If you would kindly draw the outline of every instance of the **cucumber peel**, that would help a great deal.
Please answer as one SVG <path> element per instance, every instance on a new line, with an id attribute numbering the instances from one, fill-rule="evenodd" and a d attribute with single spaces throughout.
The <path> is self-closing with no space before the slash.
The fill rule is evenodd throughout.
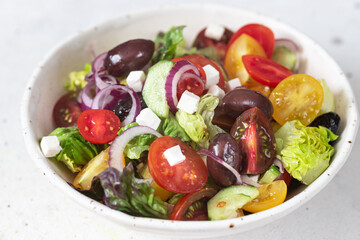
<path id="1" fill-rule="evenodd" d="M 224 188 L 217 193 L 214 197 L 209 200 L 207 204 L 208 214 L 209 220 L 221 220 L 226 219 L 233 218 L 237 216 L 237 210 L 241 208 L 247 203 L 251 201 L 259 195 L 259 191 L 256 187 L 244 185 L 237 185 Z"/>
<path id="2" fill-rule="evenodd" d="M 292 71 L 293 71 L 297 61 L 297 56 L 291 51 L 287 48 L 282 46 L 279 46 L 275 48 L 273 53 L 272 60 L 289 69 Z"/>
<path id="3" fill-rule="evenodd" d="M 158 116 L 162 118 L 168 118 L 169 112 L 169 107 L 167 103 L 165 91 L 165 84 L 167 76 L 174 64 L 173 61 L 163 60 L 157 63 L 150 68 L 143 88 L 142 95 L 147 106 Z"/>
<path id="4" fill-rule="evenodd" d="M 273 165 L 260 177 L 259 182 L 261 184 L 268 184 L 272 182 L 277 178 L 280 173 L 280 170 L 274 165 Z"/>

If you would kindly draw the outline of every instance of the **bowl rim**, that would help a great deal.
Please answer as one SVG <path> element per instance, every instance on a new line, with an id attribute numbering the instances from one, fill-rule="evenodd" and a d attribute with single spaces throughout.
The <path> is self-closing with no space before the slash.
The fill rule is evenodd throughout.
<path id="1" fill-rule="evenodd" d="M 21 104 L 21 116 L 22 130 L 27 150 L 31 157 L 35 162 L 37 166 L 50 182 L 58 187 L 77 202 L 81 206 L 93 211 L 102 216 L 114 220 L 124 226 L 129 226 L 141 229 L 158 230 L 163 230 L 190 231 L 208 229 L 211 231 L 217 231 L 231 228 L 234 229 L 246 227 L 249 229 L 265 224 L 289 213 L 300 207 L 324 188 L 341 168 L 348 158 L 353 144 L 345 145 L 348 147 L 337 151 L 337 157 L 338 161 L 333 161 L 323 174 L 319 177 L 303 191 L 276 207 L 257 213 L 238 218 L 215 221 L 195 221 L 185 222 L 142 217 L 135 217 L 119 211 L 111 209 L 103 204 L 97 202 L 74 190 L 71 186 L 52 170 L 47 158 L 42 155 L 32 125 L 29 109 L 32 92 L 32 88 L 36 83 L 38 77 L 42 70 L 42 66 L 55 54 L 58 49 L 74 40 L 79 35 L 93 31 L 95 27 L 101 28 L 116 21 L 124 21 L 122 18 L 126 15 L 125 13 L 101 22 L 76 33 L 66 38 L 55 46 L 44 58 L 38 65 L 34 71 L 26 87 Z M 329 54 L 320 46 L 311 39 L 301 32 L 277 19 L 258 13 L 229 5 L 206 4 L 200 3 L 194 3 L 190 4 L 177 4 L 156 6 L 156 7 L 128 12 L 131 16 L 140 17 L 144 15 L 152 14 L 157 11 L 165 11 L 169 9 L 179 8 L 184 9 L 198 7 L 210 9 L 216 9 L 221 8 L 222 11 L 236 11 L 251 15 L 256 15 L 261 19 L 267 20 L 286 28 L 286 29 L 310 42 L 314 43 L 321 54 L 328 59 L 338 72 L 342 72 L 339 66 Z M 352 101 L 348 117 L 354 124 L 346 125 L 343 131 L 347 131 L 347 139 L 353 143 L 356 137 L 358 126 L 358 113 L 357 106 L 352 89 L 344 73 L 343 75 L 344 83 L 344 89 L 349 90 L 347 94 Z"/>

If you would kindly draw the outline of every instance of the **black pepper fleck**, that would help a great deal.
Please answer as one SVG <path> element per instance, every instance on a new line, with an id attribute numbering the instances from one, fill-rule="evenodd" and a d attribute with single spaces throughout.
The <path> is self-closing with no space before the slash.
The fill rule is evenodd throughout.
<path id="1" fill-rule="evenodd" d="M 347 142 L 351 144 L 352 142 L 353 141 L 349 141 Z"/>
<path id="2" fill-rule="evenodd" d="M 234 224 L 230 224 L 229 228 L 234 228 Z"/>

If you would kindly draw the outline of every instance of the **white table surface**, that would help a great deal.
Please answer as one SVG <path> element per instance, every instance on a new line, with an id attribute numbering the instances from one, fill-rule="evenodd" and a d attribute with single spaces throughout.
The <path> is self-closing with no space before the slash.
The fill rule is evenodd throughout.
<path id="1" fill-rule="evenodd" d="M 79 31 L 104 20 L 139 9 L 163 5 L 168 1 L 136 1 L 54 0 L 10 1 L 0 0 L 0 80 L 2 84 L 0 91 L 1 100 L 0 135 L 0 240 L 20 239 L 145 239 L 140 233 L 132 232 L 102 218 L 75 203 L 61 191 L 54 187 L 50 183 L 35 166 L 25 149 L 20 123 L 20 102 L 27 82 L 37 64 L 53 46 L 63 39 Z M 358 158 L 360 154 L 360 141 L 356 141 L 351 156 L 338 174 L 316 197 L 289 215 L 263 227 L 224 239 L 341 239 L 360 239 L 360 173 L 360 162 Z M 249 0 L 238 1 L 234 0 L 222 3 L 255 11 L 280 19 L 306 34 L 325 48 L 338 63 L 348 77 L 355 92 L 360 93 L 360 0 L 332 1 L 313 1 Z M 202 2 L 221 3 L 220 1 L 207 0 Z M 194 0 L 182 0 L 182 2 L 193 2 Z"/>

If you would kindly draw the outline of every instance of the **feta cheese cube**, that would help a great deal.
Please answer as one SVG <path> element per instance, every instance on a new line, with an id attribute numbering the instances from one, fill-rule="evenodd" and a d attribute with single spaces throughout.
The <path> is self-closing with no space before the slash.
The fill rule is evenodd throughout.
<path id="1" fill-rule="evenodd" d="M 190 114 L 192 114 L 197 111 L 198 106 L 200 99 L 200 97 L 187 90 L 185 90 L 180 99 L 177 105 L 177 108 L 182 110 Z"/>
<path id="2" fill-rule="evenodd" d="M 179 145 L 176 145 L 164 151 L 163 155 L 166 159 L 171 167 L 182 162 L 187 158 L 183 155 L 183 154 Z"/>
<path id="3" fill-rule="evenodd" d="M 229 90 L 229 91 L 235 89 L 236 87 L 240 87 L 241 86 L 241 82 L 239 78 L 235 78 L 231 80 L 230 79 L 227 83 L 227 86 Z"/>
<path id="4" fill-rule="evenodd" d="M 145 126 L 147 126 L 154 129 L 154 130 L 158 130 L 157 129 L 160 124 L 161 120 L 150 108 L 146 108 L 142 110 L 136 118 L 136 122 L 140 125 Z"/>
<path id="5" fill-rule="evenodd" d="M 225 93 L 219 86 L 215 85 L 214 85 L 210 87 L 208 91 L 208 93 L 212 94 L 213 96 L 217 97 L 221 100 L 225 95 Z"/>
<path id="6" fill-rule="evenodd" d="M 225 28 L 223 26 L 215 24 L 211 24 L 209 25 L 208 25 L 205 31 L 205 36 L 212 39 L 219 41 L 220 41 L 225 31 Z"/>
<path id="7" fill-rule="evenodd" d="M 145 81 L 146 77 L 144 72 L 142 71 L 131 71 L 128 76 L 126 80 L 127 83 L 129 87 L 131 87 L 134 91 L 139 92 L 142 90 L 144 81 Z"/>
<path id="8" fill-rule="evenodd" d="M 218 70 L 217 70 L 212 66 L 209 64 L 203 67 L 204 72 L 205 70 L 206 78 L 206 84 L 205 88 L 208 89 L 209 89 L 210 86 L 218 84 L 220 78 L 220 74 Z"/>
<path id="9" fill-rule="evenodd" d="M 59 142 L 58 138 L 55 136 L 46 136 L 41 139 L 40 147 L 45 157 L 55 157 L 62 149 Z"/>

